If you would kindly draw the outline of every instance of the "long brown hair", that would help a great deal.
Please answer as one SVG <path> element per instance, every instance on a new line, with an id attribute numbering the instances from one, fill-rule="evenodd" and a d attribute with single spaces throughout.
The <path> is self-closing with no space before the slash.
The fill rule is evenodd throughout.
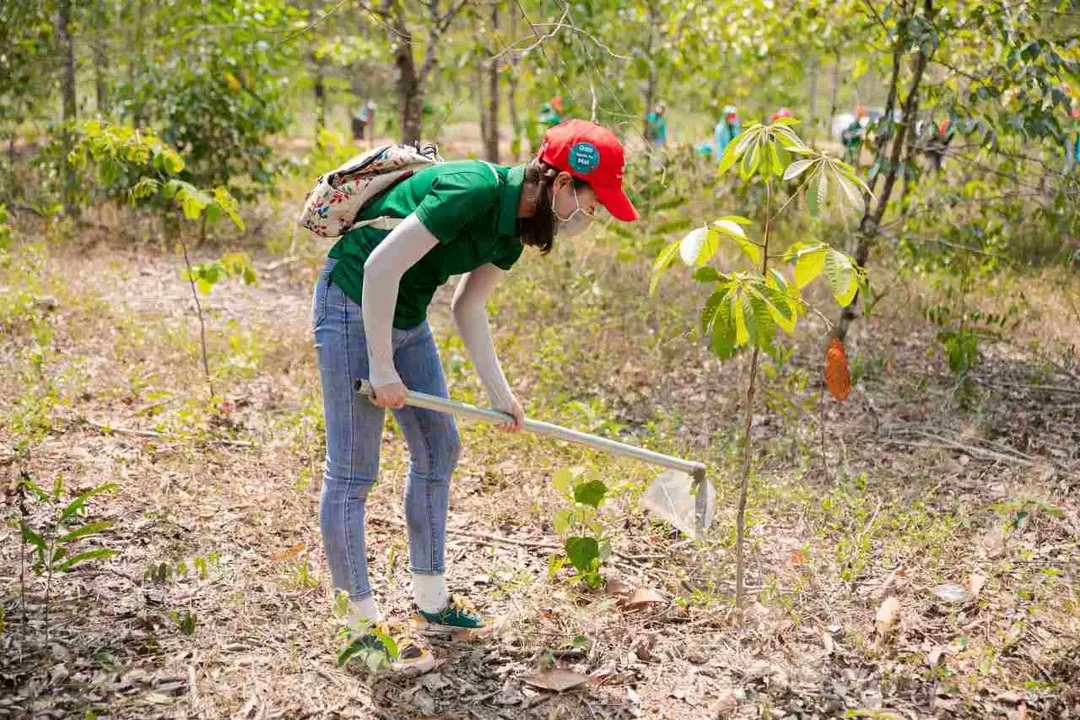
<path id="1" fill-rule="evenodd" d="M 555 180 L 560 170 L 535 157 L 526 167 L 524 181 L 526 185 L 536 185 L 536 199 L 535 210 L 531 216 L 518 219 L 518 230 L 522 243 L 536 248 L 543 254 L 548 254 L 553 246 L 556 222 L 552 206 Z M 575 189 L 587 185 L 585 181 L 575 177 L 573 180 Z"/>

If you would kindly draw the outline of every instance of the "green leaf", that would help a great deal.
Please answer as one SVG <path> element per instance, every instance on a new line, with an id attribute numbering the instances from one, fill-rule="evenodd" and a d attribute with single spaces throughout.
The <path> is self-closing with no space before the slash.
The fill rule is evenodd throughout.
<path id="1" fill-rule="evenodd" d="M 796 258 L 796 262 L 794 270 L 794 277 L 796 286 L 801 289 L 807 285 L 812 281 L 821 273 L 824 268 L 826 253 L 825 248 L 820 249 L 798 254 Z"/>
<path id="2" fill-rule="evenodd" d="M 740 225 L 730 220 L 724 219 L 719 219 L 713 225 L 714 229 L 734 240 L 746 257 L 756 264 L 761 263 L 761 254 L 760 247 L 748 239 L 745 232 Z"/>
<path id="3" fill-rule="evenodd" d="M 710 326 L 711 334 L 711 347 L 714 353 L 722 360 L 730 359 L 733 355 L 735 350 L 735 338 L 736 332 L 732 314 L 731 290 L 729 289 L 722 293 L 717 304 Z"/>
<path id="4" fill-rule="evenodd" d="M 743 156 L 740 168 L 740 175 L 743 180 L 748 180 L 754 175 L 758 168 L 760 163 L 760 143 L 755 142 L 749 152 Z"/>
<path id="5" fill-rule="evenodd" d="M 812 175 L 807 182 L 807 188 L 806 192 L 808 208 L 811 217 L 818 217 L 820 212 L 820 207 L 817 190 L 812 186 L 814 182 L 814 176 Z M 813 172 L 823 174 L 819 168 Z"/>
<path id="6" fill-rule="evenodd" d="M 680 251 L 680 257 L 686 266 L 702 266 L 709 262 L 716 253 L 719 247 L 719 235 L 707 227 L 697 228 L 686 235 L 681 242 Z"/>
<path id="7" fill-rule="evenodd" d="M 846 306 L 851 303 L 857 291 L 858 286 L 854 267 L 850 259 L 842 253 L 830 248 L 825 255 L 824 264 L 825 273 L 832 293 L 837 302 L 842 306 Z"/>
<path id="8" fill-rule="evenodd" d="M 606 493 L 607 488 L 604 482 L 598 479 L 577 485 L 574 490 L 574 497 L 576 502 L 598 508 Z"/>
<path id="9" fill-rule="evenodd" d="M 568 557 L 575 568 L 582 573 L 592 570 L 595 562 L 599 562 L 599 548 L 597 538 L 591 537 L 570 536 L 565 543 L 565 549 Z"/>
<path id="10" fill-rule="evenodd" d="M 43 538 L 34 531 L 29 525 L 24 522 L 22 522 L 20 526 L 22 538 L 28 543 L 32 545 L 41 552 L 45 552 L 47 545 Z"/>
<path id="11" fill-rule="evenodd" d="M 771 355 L 776 353 L 775 342 L 777 325 L 769 312 L 765 301 L 761 294 L 753 292 L 752 286 L 743 298 L 743 309 L 746 323 L 751 339 L 755 345 Z"/>
<path id="12" fill-rule="evenodd" d="M 845 197 L 852 207 L 859 210 L 863 205 L 863 200 L 862 195 L 859 191 L 855 183 L 840 173 L 836 173 L 836 179 L 842 190 Z"/>
<path id="13" fill-rule="evenodd" d="M 372 627 L 372 631 L 382 642 L 391 659 L 396 660 L 400 654 L 397 644 L 393 637 L 386 633 L 377 625 Z"/>
<path id="14" fill-rule="evenodd" d="M 58 538 L 57 542 L 62 543 L 68 543 L 83 537 L 93 534 L 101 532 L 112 527 L 114 523 L 112 521 L 102 520 L 89 523 L 78 528 Z"/>
<path id="15" fill-rule="evenodd" d="M 723 222 L 729 222 L 744 226 L 749 226 L 753 224 L 753 221 L 743 216 L 731 215 L 720 217 L 716 222 L 718 223 Z"/>
<path id="16" fill-rule="evenodd" d="M 81 494 L 66 507 L 58 520 L 58 524 L 63 524 L 82 507 L 92 497 L 105 493 L 110 493 L 116 490 L 118 486 L 114 483 L 103 483 Z"/>
<path id="17" fill-rule="evenodd" d="M 677 240 L 667 246 L 662 250 L 653 264 L 649 290 L 650 297 L 654 295 L 659 282 L 660 276 L 665 269 L 670 266 L 679 252 L 681 246 L 682 240 Z"/>
<path id="18" fill-rule="evenodd" d="M 751 290 L 761 302 L 773 321 L 782 329 L 790 335 L 794 332 L 797 320 L 797 313 L 790 299 L 784 294 L 764 284 L 760 284 Z"/>
<path id="19" fill-rule="evenodd" d="M 361 642 L 362 635 L 354 639 L 345 647 L 338 650 L 338 667 L 345 667 L 353 657 L 363 652 L 370 652 L 370 648 L 365 647 Z M 372 653 L 380 656 L 383 653 Z"/>
<path id="20" fill-rule="evenodd" d="M 775 268 L 770 268 L 766 280 L 769 287 L 776 289 L 782 293 L 786 294 L 790 292 L 790 286 L 786 277 L 780 271 Z"/>
<path id="21" fill-rule="evenodd" d="M 57 571 L 66 571 L 77 565 L 87 561 L 98 559 L 103 559 L 118 554 L 117 550 L 101 548 L 80 553 L 69 558 L 56 568 Z"/>
<path id="22" fill-rule="evenodd" d="M 737 292 L 733 292 L 731 296 L 731 314 L 734 320 L 735 334 L 734 348 L 741 347 L 748 342 L 750 337 L 748 328 L 746 322 L 746 309 L 744 306 L 745 297 L 744 293 Z"/>
<path id="23" fill-rule="evenodd" d="M 817 198 L 816 197 L 818 207 L 824 206 L 827 200 L 828 184 L 826 172 L 822 171 L 818 175 Z"/>
<path id="24" fill-rule="evenodd" d="M 569 560 L 564 556 L 558 555 L 554 554 L 549 555 L 548 562 L 548 571 L 550 577 L 554 577 L 566 564 Z"/>
<path id="25" fill-rule="evenodd" d="M 556 534 L 563 534 L 568 530 L 572 522 L 574 514 L 574 510 L 567 508 L 562 508 L 555 513 L 553 520 L 553 527 Z"/>
<path id="26" fill-rule="evenodd" d="M 569 469 L 564 468 L 556 472 L 552 479 L 553 486 L 563 495 L 567 497 L 571 496 L 571 488 L 573 475 Z"/>
<path id="27" fill-rule="evenodd" d="M 175 185 L 176 189 L 175 200 L 180 203 L 185 217 L 190 220 L 198 219 L 206 207 L 213 202 L 212 198 L 205 193 L 189 183 L 182 181 L 171 181 L 170 185 Z"/>
<path id="28" fill-rule="evenodd" d="M 729 289 L 726 287 L 721 287 L 714 290 L 707 299 L 703 307 L 701 315 L 701 327 L 703 335 L 711 332 L 711 328 L 719 308 L 721 302 L 725 300 Z"/>
<path id="29" fill-rule="evenodd" d="M 790 164 L 784 172 L 783 178 L 786 182 L 797 178 L 814 164 L 818 160 L 813 158 L 801 159 Z"/>
<path id="30" fill-rule="evenodd" d="M 784 170 L 779 154 L 776 142 L 770 142 L 768 146 L 771 160 L 771 168 L 772 174 L 779 176 L 783 174 Z"/>
<path id="31" fill-rule="evenodd" d="M 776 139 L 784 149 L 790 152 L 795 152 L 801 154 L 808 154 L 814 152 L 805 146 L 801 139 L 791 128 L 781 124 L 773 126 L 772 130 Z"/>
<path id="32" fill-rule="evenodd" d="M 207 225 L 213 225 L 224 213 L 224 209 L 216 202 L 206 206 L 205 213 Z"/>
<path id="33" fill-rule="evenodd" d="M 48 494 L 43 491 L 39 486 L 30 479 L 29 475 L 24 474 L 22 478 L 18 483 L 31 491 L 39 501 L 43 501 L 49 498 Z"/>
<path id="34" fill-rule="evenodd" d="M 164 148 L 161 154 L 164 170 L 171 175 L 177 175 L 184 169 L 185 163 L 180 155 L 170 148 Z"/>
<path id="35" fill-rule="evenodd" d="M 704 266 L 695 270 L 692 276 L 695 281 L 702 282 L 715 282 L 720 280 L 723 276 L 714 268 L 710 266 Z"/>
<path id="36" fill-rule="evenodd" d="M 740 153 L 739 147 L 743 141 L 745 133 L 742 134 L 729 143 L 722 157 L 718 167 L 718 174 L 723 175 L 734 165 L 738 158 Z"/>

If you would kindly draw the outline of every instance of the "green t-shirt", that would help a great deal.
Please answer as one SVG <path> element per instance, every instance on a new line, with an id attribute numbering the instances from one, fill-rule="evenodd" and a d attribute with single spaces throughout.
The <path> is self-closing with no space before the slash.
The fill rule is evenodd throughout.
<path id="1" fill-rule="evenodd" d="M 478 160 L 445 162 L 424 169 L 393 187 L 362 210 L 357 221 L 386 216 L 402 219 L 413 212 L 440 242 L 402 276 L 393 321 L 394 328 L 409 329 L 423 322 L 435 291 L 453 275 L 468 273 L 489 262 L 508 271 L 521 255 L 523 247 L 518 237 L 517 216 L 524 175 L 524 166 L 509 167 L 492 165 Z M 348 232 L 331 249 L 328 257 L 339 259 L 330 276 L 349 298 L 361 304 L 364 262 L 390 231 L 361 227 Z"/>

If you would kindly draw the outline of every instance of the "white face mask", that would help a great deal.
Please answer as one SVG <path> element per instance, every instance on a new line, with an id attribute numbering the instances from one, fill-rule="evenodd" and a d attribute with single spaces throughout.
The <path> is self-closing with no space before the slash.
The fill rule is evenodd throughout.
<path id="1" fill-rule="evenodd" d="M 590 226 L 593 218 L 585 209 L 580 206 L 577 193 L 575 186 L 573 190 L 575 208 L 565 217 L 560 215 L 555 203 L 551 209 L 557 222 L 554 234 L 564 237 L 573 237 L 582 233 Z"/>

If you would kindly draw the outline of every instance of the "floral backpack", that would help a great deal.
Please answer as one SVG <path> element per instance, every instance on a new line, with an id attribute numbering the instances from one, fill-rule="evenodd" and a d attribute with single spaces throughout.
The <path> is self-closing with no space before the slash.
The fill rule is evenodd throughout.
<path id="1" fill-rule="evenodd" d="M 353 158 L 335 170 L 320 177 L 315 187 L 306 197 L 303 210 L 297 219 L 299 224 L 317 235 L 328 238 L 338 237 L 357 227 L 371 226 L 390 231 L 402 221 L 398 218 L 382 217 L 356 222 L 356 217 L 371 200 L 421 169 L 443 161 L 435 144 L 427 143 L 422 145 L 397 144 L 378 147 Z"/>

